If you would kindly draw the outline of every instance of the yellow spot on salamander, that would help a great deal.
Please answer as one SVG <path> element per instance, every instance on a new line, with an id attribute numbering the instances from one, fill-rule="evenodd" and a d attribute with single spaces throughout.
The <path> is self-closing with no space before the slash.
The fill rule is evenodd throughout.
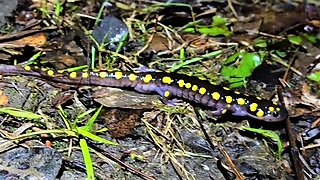
<path id="1" fill-rule="evenodd" d="M 250 104 L 250 111 L 254 112 L 255 111 L 257 110 L 258 104 L 257 103 L 254 103 Z"/>
<path id="2" fill-rule="evenodd" d="M 164 93 L 164 97 L 169 97 L 170 96 L 170 92 L 169 91 L 165 91 Z"/>
<path id="3" fill-rule="evenodd" d="M 280 109 L 280 108 L 276 108 L 276 109 L 279 113 Z"/>
<path id="4" fill-rule="evenodd" d="M 197 85 L 193 85 L 192 87 L 192 91 L 197 91 L 198 90 L 198 86 Z"/>
<path id="5" fill-rule="evenodd" d="M 221 113 L 224 114 L 227 112 L 226 108 L 225 110 L 224 108 Z"/>
<path id="6" fill-rule="evenodd" d="M 278 103 L 274 101 L 273 102 L 274 105 L 278 105 Z"/>
<path id="7" fill-rule="evenodd" d="M 74 78 L 73 79 L 77 77 L 77 72 L 72 72 L 69 74 L 70 78 Z"/>
<path id="8" fill-rule="evenodd" d="M 105 78 L 107 76 L 107 72 L 103 72 L 105 71 L 101 72 L 100 71 L 99 75 L 101 78 Z"/>
<path id="9" fill-rule="evenodd" d="M 244 105 L 245 104 L 245 100 L 243 98 L 239 98 L 238 97 L 237 102 L 239 105 Z"/>
<path id="10" fill-rule="evenodd" d="M 271 106 L 268 108 L 270 112 L 274 112 L 275 110 L 275 108 Z"/>
<path id="11" fill-rule="evenodd" d="M 234 91 L 235 94 L 240 94 L 240 92 L 238 91 Z"/>
<path id="12" fill-rule="evenodd" d="M 143 79 L 143 80 L 145 83 L 149 83 L 153 78 L 150 74 L 147 74 Z"/>
<path id="13" fill-rule="evenodd" d="M 184 87 L 184 83 L 185 85 L 184 80 L 179 80 L 178 83 L 179 87 L 182 87 L 180 88 Z"/>
<path id="14" fill-rule="evenodd" d="M 214 92 L 213 94 L 212 92 L 212 97 L 213 99 L 218 101 L 220 98 L 220 94 L 218 92 Z"/>
<path id="15" fill-rule="evenodd" d="M 122 78 L 123 77 L 123 73 L 118 71 L 119 72 L 115 72 L 115 78 L 118 80 Z"/>
<path id="16" fill-rule="evenodd" d="M 192 84 L 191 86 L 191 83 L 186 83 L 185 86 L 187 89 L 191 88 Z"/>
<path id="17" fill-rule="evenodd" d="M 258 96 L 256 97 L 258 100 L 262 100 L 262 98 Z"/>
<path id="18" fill-rule="evenodd" d="M 226 101 L 229 105 L 233 100 L 234 99 L 230 96 L 226 96 L 225 99 L 226 97 Z"/>
<path id="19" fill-rule="evenodd" d="M 30 71 L 31 69 L 31 67 L 29 66 L 24 66 L 24 68 L 26 71 Z"/>
<path id="20" fill-rule="evenodd" d="M 202 95 L 204 95 L 206 93 L 206 89 L 202 87 L 199 89 L 199 93 Z"/>
<path id="21" fill-rule="evenodd" d="M 170 77 L 166 76 L 162 78 L 162 82 L 166 84 L 171 84 L 172 83 L 172 79 Z"/>
<path id="22" fill-rule="evenodd" d="M 217 83 L 215 82 L 209 82 L 213 85 L 217 85 Z"/>
<path id="23" fill-rule="evenodd" d="M 58 70 L 57 72 L 60 74 L 64 73 L 66 71 L 62 70 Z"/>
<path id="24" fill-rule="evenodd" d="M 230 89 L 226 87 L 224 87 L 222 88 L 229 91 Z"/>
<path id="25" fill-rule="evenodd" d="M 199 80 L 205 80 L 207 79 L 203 77 L 199 77 Z"/>
<path id="26" fill-rule="evenodd" d="M 88 72 L 83 72 L 82 74 L 82 78 L 88 78 L 89 76 Z"/>
<path id="27" fill-rule="evenodd" d="M 134 74 L 132 72 L 129 76 L 129 80 L 131 81 L 135 81 L 137 78 L 138 77 Z"/>
<path id="28" fill-rule="evenodd" d="M 47 73 L 48 76 L 54 76 L 54 71 L 52 70 L 48 70 Z"/>
<path id="29" fill-rule="evenodd" d="M 93 72 L 100 72 L 100 69 L 92 69 Z"/>
<path id="30" fill-rule="evenodd" d="M 255 114 L 259 117 L 263 117 L 264 116 L 264 112 L 261 110 L 257 110 L 259 111 Z"/>
<path id="31" fill-rule="evenodd" d="M 49 69 L 47 68 L 41 68 L 41 71 L 47 71 Z"/>
<path id="32" fill-rule="evenodd" d="M 35 69 L 39 69 L 39 67 L 37 66 L 32 67 Z"/>
<path id="33" fill-rule="evenodd" d="M 231 105 L 229 104 L 227 104 L 227 108 L 230 109 L 231 107 Z"/>

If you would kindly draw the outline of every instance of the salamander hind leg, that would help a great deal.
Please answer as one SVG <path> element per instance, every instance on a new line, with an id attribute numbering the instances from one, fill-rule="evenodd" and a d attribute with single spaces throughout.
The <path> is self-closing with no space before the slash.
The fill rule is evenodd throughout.
<path id="1" fill-rule="evenodd" d="M 147 84 L 140 83 L 136 84 L 135 88 L 134 86 L 135 91 L 145 94 L 148 94 L 153 92 L 154 90 L 154 85 L 152 84 Z"/>
<path id="2" fill-rule="evenodd" d="M 206 111 L 209 116 L 220 116 L 224 114 L 228 111 L 230 107 L 226 104 L 221 102 L 217 102 L 217 103 L 213 105 L 215 106 L 210 107 L 213 109 L 211 110 Z"/>
<path id="3" fill-rule="evenodd" d="M 220 109 L 211 110 L 207 110 L 206 113 L 210 116 L 220 116 L 226 113 L 227 111 L 227 109 L 224 109 L 220 108 Z"/>
<path id="4" fill-rule="evenodd" d="M 169 98 L 173 95 L 172 94 L 167 88 L 156 87 L 158 88 L 155 88 L 155 90 L 161 97 L 162 102 L 167 105 L 169 106 L 173 106 L 178 105 L 178 104 L 183 102 L 182 100 L 174 98 L 175 99 L 171 99 Z"/>
<path id="5" fill-rule="evenodd" d="M 247 116 L 248 114 L 246 109 L 245 106 L 242 106 L 235 104 L 231 106 L 230 110 L 232 111 L 232 115 L 237 116 Z"/>

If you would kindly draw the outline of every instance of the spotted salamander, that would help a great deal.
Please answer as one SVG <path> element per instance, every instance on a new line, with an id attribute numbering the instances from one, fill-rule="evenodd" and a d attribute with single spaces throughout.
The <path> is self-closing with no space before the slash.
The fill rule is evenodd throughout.
<path id="1" fill-rule="evenodd" d="M 112 87 L 123 87 L 132 88 L 138 92 L 143 93 L 157 93 L 161 96 L 164 103 L 170 103 L 170 97 L 177 97 L 198 103 L 208 107 L 210 115 L 220 115 L 224 114 L 228 111 L 237 116 L 248 116 L 252 118 L 269 122 L 275 122 L 284 120 L 287 117 L 288 113 L 285 107 L 275 102 L 249 95 L 240 93 L 215 84 L 204 79 L 181 74 L 161 72 L 142 72 L 102 71 L 95 71 L 69 72 L 61 70 L 56 71 L 51 69 L 41 68 L 34 66 L 23 66 L 25 67 L 6 65 L 0 65 L 0 74 L 8 75 L 13 74 L 29 75 L 44 78 L 51 81 L 70 84 L 81 85 L 92 85 Z"/>

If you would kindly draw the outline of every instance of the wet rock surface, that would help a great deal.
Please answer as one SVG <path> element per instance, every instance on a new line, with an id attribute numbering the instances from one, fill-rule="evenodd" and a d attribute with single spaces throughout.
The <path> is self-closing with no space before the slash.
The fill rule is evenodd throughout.
<path id="1" fill-rule="evenodd" d="M 62 157 L 55 149 L 47 148 L 35 148 L 31 149 L 20 147 L 5 152 L 0 155 L 0 179 L 24 179 L 28 180 L 37 179 L 51 180 L 56 178 L 62 166 Z"/>
<path id="2" fill-rule="evenodd" d="M 0 3 L 0 27 L 4 25 L 7 21 L 6 22 L 6 17 L 8 17 L 16 8 L 18 4 L 18 1 L 16 0 L 1 0 Z"/>

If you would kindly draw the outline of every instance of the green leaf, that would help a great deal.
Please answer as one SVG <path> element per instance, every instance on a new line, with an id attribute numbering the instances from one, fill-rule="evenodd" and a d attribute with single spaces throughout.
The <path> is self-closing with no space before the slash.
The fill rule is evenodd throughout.
<path id="1" fill-rule="evenodd" d="M 285 51 L 281 51 L 277 50 L 275 52 L 279 57 L 283 58 L 287 56 L 287 53 Z"/>
<path id="2" fill-rule="evenodd" d="M 308 75 L 307 77 L 308 79 L 313 81 L 320 82 L 320 71 L 315 71 L 317 72 L 314 72 Z"/>
<path id="3" fill-rule="evenodd" d="M 221 69 L 221 75 L 226 78 L 231 85 L 231 87 L 237 87 L 241 86 L 245 83 L 245 79 L 250 76 L 255 68 L 259 66 L 262 62 L 263 61 L 264 53 L 260 53 L 259 55 L 255 53 L 239 52 L 237 52 L 226 60 L 225 64 Z"/>
<path id="4" fill-rule="evenodd" d="M 225 35 L 227 37 L 231 35 L 231 33 L 227 30 L 223 28 L 217 27 L 212 27 L 206 28 L 208 27 L 202 27 L 204 28 L 200 28 L 198 29 L 201 34 L 205 34 L 211 36 Z"/>
<path id="5" fill-rule="evenodd" d="M 190 28 L 185 28 L 183 31 L 183 32 L 188 33 L 196 33 L 195 28 L 193 27 L 188 27 Z"/>
<path id="6" fill-rule="evenodd" d="M 0 108 L 0 113 L 4 113 L 9 114 L 12 116 L 19 118 L 35 119 L 39 119 L 43 116 L 34 113 L 32 112 L 27 111 L 11 107 L 2 107 L 4 108 Z"/>
<path id="7" fill-rule="evenodd" d="M 263 48 L 267 47 L 267 41 L 265 39 L 259 38 L 257 39 L 255 39 L 253 43 L 253 46 L 256 47 Z"/>
<path id="8" fill-rule="evenodd" d="M 213 16 L 212 20 L 213 19 L 212 27 L 213 26 L 214 27 L 222 25 L 223 26 L 225 26 L 226 22 L 227 23 L 225 19 L 226 18 L 224 18 L 220 16 Z"/>
<path id="9" fill-rule="evenodd" d="M 190 27 L 183 30 L 183 32 L 193 33 L 197 32 L 195 30 L 201 34 L 205 34 L 209 36 L 216 36 L 223 35 L 227 37 L 228 37 L 232 35 L 232 31 L 229 30 L 227 26 L 227 21 L 223 18 L 219 16 L 214 16 L 212 25 L 208 26 L 200 26 L 196 25 L 196 27 Z"/>
<path id="10" fill-rule="evenodd" d="M 90 153 L 89 148 L 85 139 L 81 138 L 80 141 L 80 146 L 84 160 L 84 161 L 86 168 L 87 175 L 87 179 L 92 180 L 94 180 L 95 179 L 93 165 Z"/>
<path id="11" fill-rule="evenodd" d="M 318 34 L 315 33 L 313 34 L 304 33 L 302 36 L 312 43 L 316 43 L 318 40 Z"/>
<path id="12" fill-rule="evenodd" d="M 268 130 L 259 129 L 247 127 L 241 127 L 242 130 L 245 130 L 253 132 L 260 134 L 265 137 L 270 138 L 272 140 L 277 142 L 278 150 L 278 157 L 281 158 L 282 153 L 284 149 L 283 148 L 283 144 L 279 136 L 275 132 Z"/>
<path id="13" fill-rule="evenodd" d="M 301 45 L 301 44 L 303 40 L 304 39 L 300 36 L 293 35 L 289 35 L 288 38 L 289 42 L 293 43 L 291 44 Z"/>
<path id="14" fill-rule="evenodd" d="M 243 86 L 246 82 L 246 81 L 245 77 L 241 77 L 237 78 L 229 78 L 228 80 L 230 84 L 230 88 L 234 88 Z"/>
<path id="15" fill-rule="evenodd" d="M 257 66 L 261 65 L 262 61 L 259 55 L 252 53 L 244 53 L 242 59 L 242 60 L 239 66 L 238 65 L 237 73 L 237 77 L 249 77 L 251 75 L 253 71 Z"/>
<path id="16" fill-rule="evenodd" d="M 229 56 L 225 62 L 225 64 L 232 63 L 230 62 L 235 62 L 238 58 L 241 54 L 242 56 L 242 52 L 237 52 L 233 54 L 234 55 Z"/>

